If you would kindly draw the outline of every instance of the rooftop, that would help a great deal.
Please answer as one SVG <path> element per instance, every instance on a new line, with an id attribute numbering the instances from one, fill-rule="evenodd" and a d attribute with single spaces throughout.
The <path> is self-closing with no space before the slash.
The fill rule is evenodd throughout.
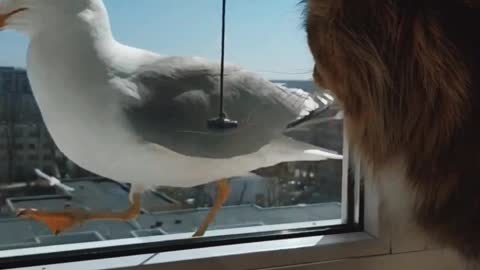
<path id="1" fill-rule="evenodd" d="M 83 178 L 65 182 L 76 190 L 72 194 L 56 191 L 52 193 L 50 189 L 44 189 L 45 192 L 32 196 L 14 196 L 8 198 L 4 217 L 0 218 L 0 250 L 32 247 L 119 239 L 148 236 L 153 236 L 193 232 L 207 214 L 209 208 L 188 208 L 160 192 L 146 192 L 142 199 L 143 206 L 147 209 L 158 209 L 143 212 L 137 220 L 129 222 L 89 222 L 73 230 L 58 236 L 52 235 L 45 225 L 32 221 L 16 218 L 14 213 L 16 208 L 35 208 L 45 210 L 59 210 L 80 208 L 97 211 L 105 210 L 120 211 L 128 208 L 128 186 L 107 179 L 97 178 Z M 263 208 L 255 204 L 241 205 L 232 205 L 224 207 L 210 229 L 227 229 L 257 226 L 339 219 L 341 204 L 333 202 L 308 205 L 300 205 L 283 207 Z"/>

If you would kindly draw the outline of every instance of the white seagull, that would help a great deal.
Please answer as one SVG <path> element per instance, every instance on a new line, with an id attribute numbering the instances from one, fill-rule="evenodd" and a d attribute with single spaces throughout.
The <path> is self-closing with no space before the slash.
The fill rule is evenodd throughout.
<path id="1" fill-rule="evenodd" d="M 214 206 L 194 236 L 202 236 L 228 196 L 229 190 L 226 178 L 244 175 L 257 168 L 271 166 L 283 162 L 303 160 L 342 159 L 341 155 L 284 136 L 287 125 L 318 106 L 314 96 L 306 96 L 277 85 L 239 67 L 231 65 L 225 66 L 225 107 L 227 115 L 240 122 L 238 128 L 219 132 L 207 128 L 206 121 L 218 114 L 220 64 L 195 57 L 168 57 L 124 45 L 115 40 L 112 34 L 107 10 L 102 0 L 3 0 L 0 7 L 0 29 L 12 29 L 26 34 L 30 40 L 27 69 L 33 92 L 47 127 L 59 149 L 79 166 L 104 177 L 132 183 L 130 194 L 131 206 L 123 213 L 95 213 L 77 210 L 61 212 L 46 212 L 33 209 L 21 209 L 17 215 L 43 222 L 56 234 L 72 228 L 88 220 L 129 220 L 137 217 L 140 211 L 140 197 L 145 187 L 158 186 L 187 187 L 218 181 L 218 195 Z"/>

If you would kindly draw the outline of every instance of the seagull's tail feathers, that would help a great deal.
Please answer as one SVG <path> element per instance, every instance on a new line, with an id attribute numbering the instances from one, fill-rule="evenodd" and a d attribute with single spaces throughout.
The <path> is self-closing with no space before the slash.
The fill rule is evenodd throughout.
<path id="1" fill-rule="evenodd" d="M 324 91 L 316 91 L 312 92 L 299 88 L 289 88 L 284 84 L 275 83 L 279 92 L 273 97 L 287 105 L 298 118 L 302 118 L 308 115 L 312 112 L 317 110 L 321 110 L 326 107 L 334 103 L 334 97 Z"/>
<path id="2" fill-rule="evenodd" d="M 302 89 L 298 88 L 289 88 L 284 84 L 274 83 L 277 90 L 271 98 L 279 103 L 284 105 L 291 113 L 297 117 L 301 117 L 305 115 L 310 111 L 317 109 L 320 105 L 319 106 L 318 100 L 315 100 L 315 96 Z"/>
<path id="3" fill-rule="evenodd" d="M 342 155 L 333 151 L 312 145 L 295 140 L 285 136 L 283 136 L 268 145 L 264 148 L 265 157 L 270 164 L 274 165 L 280 163 L 286 162 L 303 161 L 319 161 L 323 160 L 332 159 L 338 160 L 343 158 Z"/>

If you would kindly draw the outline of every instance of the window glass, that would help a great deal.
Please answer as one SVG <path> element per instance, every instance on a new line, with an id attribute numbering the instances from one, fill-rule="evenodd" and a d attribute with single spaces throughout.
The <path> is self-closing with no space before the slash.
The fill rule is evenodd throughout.
<path id="1" fill-rule="evenodd" d="M 88 222 L 74 229 L 56 236 L 42 223 L 15 217 L 16 210 L 23 208 L 34 208 L 45 211 L 67 211 L 74 209 L 97 211 L 122 211 L 129 207 L 129 183 L 103 177 L 77 165 L 57 147 L 58 143 L 50 135 L 38 107 L 25 68 L 28 39 L 14 32 L 2 32 L 0 63 L 0 150 L 0 251 L 23 248 L 152 236 L 176 236 L 187 239 L 202 222 L 215 200 L 217 185 L 213 183 L 187 188 L 163 187 L 162 174 L 158 176 L 158 186 L 147 190 L 142 197 L 143 213 L 134 221 L 100 221 Z M 315 97 L 315 106 L 307 107 L 313 110 L 328 105 L 329 115 L 314 125 L 309 125 L 284 133 L 290 138 L 343 154 L 343 120 L 333 97 L 323 90 L 317 88 L 311 78 L 313 64 L 308 50 L 302 25 L 302 9 L 297 0 L 228 0 L 225 57 L 226 63 L 239 65 L 269 81 L 284 92 L 283 100 L 294 102 L 301 96 L 303 103 L 310 95 Z M 342 224 L 342 160 L 329 159 L 320 161 L 298 161 L 281 163 L 274 166 L 253 168 L 250 175 L 238 175 L 229 179 L 231 193 L 216 219 L 208 229 L 225 235 L 245 232 L 282 230 Z M 219 65 L 221 48 L 221 1 L 211 0 L 135 0 L 106 0 L 114 36 L 120 42 L 168 56 L 203 57 Z M 50 184 L 44 175 L 57 178 L 75 190 L 71 191 Z M 64 131 L 74 137 L 88 126 Z M 226 82 L 225 94 L 232 90 Z M 98 154 L 91 151 L 92 160 Z M 265 125 L 277 120 L 273 117 Z M 244 85 L 253 85 L 246 79 Z M 307 111 L 298 117 L 308 115 Z"/>

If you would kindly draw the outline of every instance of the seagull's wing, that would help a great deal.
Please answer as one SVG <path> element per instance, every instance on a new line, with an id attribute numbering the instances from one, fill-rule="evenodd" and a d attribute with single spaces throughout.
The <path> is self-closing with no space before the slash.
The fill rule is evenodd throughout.
<path id="1" fill-rule="evenodd" d="M 127 120 L 137 135 L 147 142 L 161 145 L 176 152 L 191 156 L 215 158 L 225 158 L 252 153 L 257 151 L 282 133 L 290 122 L 298 118 L 305 109 L 305 104 L 308 96 L 295 94 L 264 79 L 253 73 L 245 71 L 235 66 L 227 66 L 225 70 L 225 111 L 230 118 L 239 121 L 239 127 L 224 132 L 207 129 L 207 120 L 219 115 L 219 85 L 220 73 L 219 64 L 215 64 L 199 58 L 171 57 L 159 59 L 152 64 L 141 67 L 134 75 L 129 78 L 130 88 L 135 90 L 132 95 L 138 102 L 127 103 L 125 113 Z M 123 94 L 133 92 L 122 89 Z"/>

